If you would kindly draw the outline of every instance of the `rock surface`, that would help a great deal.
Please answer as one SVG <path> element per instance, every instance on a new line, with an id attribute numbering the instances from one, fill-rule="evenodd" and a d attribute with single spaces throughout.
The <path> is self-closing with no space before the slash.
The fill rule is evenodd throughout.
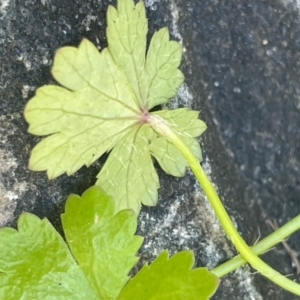
<path id="1" fill-rule="evenodd" d="M 187 80 L 170 106 L 177 107 L 187 106 L 201 111 L 201 116 L 209 126 L 202 141 L 204 152 L 204 167 L 211 177 L 239 230 L 249 244 L 253 244 L 260 235 L 265 236 L 273 230 L 265 222 L 270 219 L 276 219 L 280 226 L 300 212 L 300 81 L 300 22 L 299 9 L 296 1 L 214 0 L 193 1 L 189 0 L 146 0 L 150 28 L 149 35 L 163 26 L 168 26 L 174 38 L 182 42 L 185 50 L 182 68 Z M 84 37 L 90 39 L 100 50 L 106 46 L 105 29 L 106 24 L 105 17 L 107 6 L 116 1 L 98 0 L 0 0 L 0 222 L 1 226 L 9 225 L 16 226 L 16 219 L 22 211 L 30 211 L 41 217 L 47 217 L 61 231 L 59 215 L 63 210 L 64 202 L 70 193 L 81 193 L 95 182 L 95 177 L 104 160 L 100 160 L 88 169 L 83 168 L 70 178 L 64 175 L 53 181 L 48 180 L 45 173 L 32 173 L 27 168 L 30 151 L 40 138 L 27 134 L 27 125 L 23 117 L 24 106 L 39 86 L 54 82 L 50 74 L 53 57 L 57 48 L 67 45 L 77 46 Z M 145 236 L 145 243 L 141 252 L 142 262 L 151 261 L 162 249 L 169 249 L 172 254 L 183 249 L 191 249 L 195 251 L 197 265 L 212 268 L 234 255 L 234 249 L 226 238 L 192 174 L 179 179 L 171 178 L 158 169 L 161 181 L 160 200 L 156 208 L 144 208 L 141 214 L 138 233 Z M 297 298 L 282 290 L 252 271 L 245 267 L 223 279 L 215 300 L 268 299 L 292 300 Z M 299 279 L 288 255 L 281 245 L 262 257 L 269 263 L 284 274 L 290 274 L 289 278 Z M 300 233 L 288 239 L 289 245 L 300 254 Z"/>

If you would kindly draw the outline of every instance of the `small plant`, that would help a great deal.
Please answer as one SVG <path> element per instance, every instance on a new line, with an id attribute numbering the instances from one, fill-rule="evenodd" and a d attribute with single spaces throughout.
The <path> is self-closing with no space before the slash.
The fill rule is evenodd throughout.
<path id="1" fill-rule="evenodd" d="M 137 225 L 137 217 L 132 210 L 123 210 L 115 213 L 115 202 L 98 187 L 91 187 L 82 196 L 72 195 L 67 200 L 64 213 L 61 217 L 67 245 L 62 238 L 51 225 L 47 219 L 41 220 L 34 215 L 27 213 L 22 214 L 18 222 L 18 231 L 10 228 L 0 229 L 1 253 L 0 263 L 1 269 L 0 296 L 4 300 L 29 299 L 76 299 L 80 300 L 113 299 L 137 299 L 137 294 L 146 299 L 168 299 L 168 295 L 176 293 L 178 299 L 207 299 L 215 292 L 219 279 L 205 268 L 191 269 L 194 263 L 194 257 L 192 251 L 185 251 L 177 254 L 170 258 L 167 251 L 163 252 L 150 266 L 146 265 L 128 282 L 128 273 L 139 259 L 135 256 L 143 241 L 142 237 L 134 235 Z"/>
<path id="2" fill-rule="evenodd" d="M 33 149 L 28 168 L 37 171 L 47 170 L 48 177 L 52 179 L 64 173 L 71 175 L 84 165 L 90 165 L 103 154 L 110 151 L 109 157 L 97 177 L 96 187 L 89 189 L 81 200 L 76 196 L 71 196 L 66 205 L 66 212 L 62 217 L 66 238 L 74 258 L 46 220 L 42 221 L 29 214 L 21 216 L 19 222 L 19 233 L 11 229 L 4 229 L 0 233 L 0 241 L 5 244 L 5 260 L 0 260 L 0 268 L 6 281 L 0 287 L 0 295 L 12 300 L 22 294 L 23 299 L 44 298 L 54 281 L 60 286 L 62 295 L 49 295 L 49 299 L 64 299 L 69 296 L 73 299 L 209 299 L 217 288 L 218 279 L 246 263 L 283 288 L 300 296 L 300 285 L 283 276 L 261 260 L 258 255 L 263 253 L 300 228 L 300 215 L 251 248 L 247 245 L 234 226 L 215 190 L 201 167 L 201 149 L 195 138 L 201 135 L 206 129 L 204 122 L 198 119 L 198 112 L 185 109 L 150 111 L 154 107 L 167 103 L 175 94 L 185 78 L 179 69 L 182 53 L 181 44 L 169 40 L 168 29 L 164 28 L 155 33 L 146 52 L 147 21 L 143 1 L 135 5 L 133 0 L 118 0 L 118 8 L 109 7 L 107 15 L 107 35 L 108 47 L 100 53 L 89 41 L 83 40 L 79 48 L 67 47 L 60 49 L 55 56 L 52 74 L 63 87 L 51 85 L 40 88 L 26 106 L 25 115 L 31 134 L 43 136 L 49 135 Z M 144 266 L 140 272 L 126 284 L 128 279 L 127 274 L 136 262 L 135 254 L 141 245 L 141 239 L 133 236 L 136 225 L 131 225 L 129 230 L 122 222 L 136 223 L 136 217 L 129 209 L 138 214 L 142 204 L 152 206 L 157 203 L 158 177 L 153 165 L 153 156 L 165 172 L 174 176 L 184 176 L 187 167 L 191 168 L 208 198 L 221 224 L 242 258 L 237 257 L 210 271 L 203 268 L 191 270 L 194 256 L 189 252 L 180 253 L 169 259 L 167 252 L 162 253 L 151 266 Z M 19 251 L 9 253 L 15 244 L 19 244 L 18 239 L 31 236 L 29 231 L 42 236 L 36 244 L 28 238 L 22 252 L 25 257 L 30 257 L 37 263 L 32 253 L 47 246 L 47 235 L 52 236 L 53 245 L 66 257 L 64 271 L 59 271 L 61 257 L 38 256 L 39 260 L 50 258 L 51 271 L 40 277 L 24 267 L 13 255 Z M 20 293 L 11 298 L 6 295 L 16 283 L 20 281 L 20 276 L 32 278 L 26 282 L 27 286 L 43 283 L 36 288 L 36 294 L 26 294 L 25 289 L 12 289 Z M 182 272 L 186 272 L 187 281 L 180 279 Z M 109 199 L 106 194 L 114 200 L 114 204 Z M 86 205 L 89 200 L 92 208 Z"/>

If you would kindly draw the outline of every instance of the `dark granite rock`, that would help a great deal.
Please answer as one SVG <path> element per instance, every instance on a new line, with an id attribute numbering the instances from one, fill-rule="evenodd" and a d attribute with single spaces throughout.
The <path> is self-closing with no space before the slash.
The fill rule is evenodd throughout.
<path id="1" fill-rule="evenodd" d="M 252 245 L 261 233 L 264 237 L 273 230 L 266 225 L 266 219 L 276 219 L 280 226 L 300 212 L 299 186 L 300 170 L 300 91 L 299 74 L 300 39 L 299 12 L 296 1 L 212 0 L 193 1 L 187 0 L 147 1 L 150 34 L 163 26 L 168 26 L 174 38 L 182 41 L 185 51 L 182 68 L 186 76 L 186 82 L 170 106 L 177 107 L 187 106 L 201 111 L 201 115 L 210 127 L 203 138 L 204 158 L 204 167 L 213 179 L 225 204 L 247 242 Z M 27 134 L 27 125 L 23 117 L 23 108 L 37 87 L 53 82 L 50 72 L 53 57 L 57 48 L 66 45 L 77 46 L 84 36 L 101 48 L 106 47 L 105 28 L 105 12 L 110 1 L 92 0 L 1 0 L 0 8 L 0 225 L 16 225 L 16 219 L 23 210 L 33 212 L 42 217 L 47 217 L 61 231 L 59 215 L 62 211 L 67 196 L 71 193 L 81 193 L 95 182 L 95 177 L 104 160 L 97 161 L 90 169 L 84 168 L 71 177 L 63 176 L 50 182 L 44 173 L 32 173 L 27 168 L 30 151 L 40 138 Z M 183 178 L 175 179 L 158 170 L 161 179 L 160 202 L 156 208 L 144 208 L 140 217 L 139 234 L 145 235 L 145 243 L 141 252 L 141 262 L 150 261 L 163 249 L 169 249 L 172 254 L 183 249 L 195 250 L 197 266 L 214 267 L 235 254 L 234 249 L 225 236 L 194 178 L 190 173 Z M 292 300 L 297 298 L 275 286 L 257 274 L 252 274 L 248 266 L 223 279 L 215 300 L 276 299 Z M 289 257 L 281 245 L 264 256 L 265 260 L 284 274 L 291 274 L 290 278 L 298 279 Z M 300 233 L 288 239 L 290 246 L 300 254 Z"/>

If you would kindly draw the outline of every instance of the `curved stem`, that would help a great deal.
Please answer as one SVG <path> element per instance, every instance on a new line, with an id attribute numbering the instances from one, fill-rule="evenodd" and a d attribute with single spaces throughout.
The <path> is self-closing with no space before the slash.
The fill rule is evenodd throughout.
<path id="1" fill-rule="evenodd" d="M 198 180 L 203 190 L 206 195 L 227 235 L 243 258 L 255 269 L 263 275 L 281 287 L 295 294 L 300 296 L 300 285 L 285 277 L 271 267 L 259 258 L 247 244 L 240 235 L 232 222 L 212 184 L 206 175 L 197 159 L 186 145 L 174 131 L 169 126 L 164 120 L 154 115 L 149 115 L 148 122 L 152 127 L 156 131 L 161 135 L 167 138 L 172 143 L 173 143 L 185 158 L 194 174 Z"/>
<path id="2" fill-rule="evenodd" d="M 275 231 L 259 242 L 252 247 L 251 248 L 255 254 L 260 255 L 266 252 L 272 248 L 277 244 L 285 240 L 289 236 L 296 231 L 300 229 L 300 214 L 294 218 Z M 243 265 L 247 263 L 247 261 L 243 259 L 239 254 L 233 258 L 211 270 L 216 276 L 220 278 L 235 270 Z"/>

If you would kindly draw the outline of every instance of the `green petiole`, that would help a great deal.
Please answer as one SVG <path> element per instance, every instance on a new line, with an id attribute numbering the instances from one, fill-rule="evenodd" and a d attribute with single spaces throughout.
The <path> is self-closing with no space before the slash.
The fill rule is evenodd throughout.
<path id="1" fill-rule="evenodd" d="M 180 138 L 163 119 L 153 115 L 150 115 L 148 121 L 151 126 L 155 130 L 161 135 L 165 137 L 176 146 L 187 161 L 191 169 L 198 180 L 202 188 L 214 210 L 219 220 L 227 235 L 241 256 L 256 270 L 279 286 L 299 296 L 300 296 L 300 284 L 296 283 L 282 275 L 259 258 L 255 253 L 247 244 L 240 235 L 231 220 L 212 184 L 203 170 L 198 160 Z"/>
<path id="2" fill-rule="evenodd" d="M 284 240 L 296 231 L 300 229 L 300 214 L 294 218 L 275 231 L 259 242 L 252 247 L 251 248 L 253 252 L 257 255 L 261 255 L 268 251 L 276 245 Z M 211 270 L 216 276 L 220 278 L 235 270 L 243 265 L 247 263 L 247 261 L 243 259 L 240 255 L 233 258 Z"/>

